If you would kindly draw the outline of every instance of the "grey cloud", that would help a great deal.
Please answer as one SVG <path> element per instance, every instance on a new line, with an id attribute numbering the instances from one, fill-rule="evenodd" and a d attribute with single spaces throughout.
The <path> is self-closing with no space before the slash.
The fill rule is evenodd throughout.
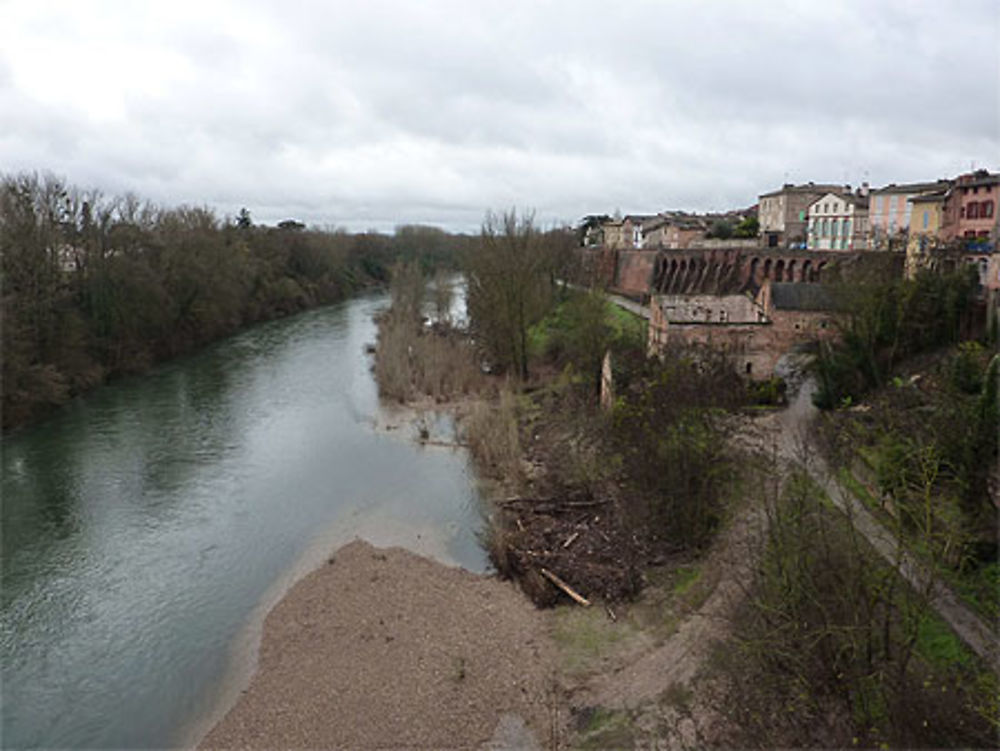
<path id="1" fill-rule="evenodd" d="M 302 3 L 162 4 L 147 18 L 148 6 L 107 0 L 70 11 L 54 3 L 23 4 L 0 35 L 0 161 L 4 169 L 48 168 L 77 183 L 113 191 L 130 190 L 164 203 L 209 203 L 230 215 L 246 204 L 260 221 L 275 221 L 291 215 L 312 223 L 388 229 L 402 221 L 427 221 L 472 230 L 489 207 L 535 206 L 542 220 L 573 220 L 590 211 L 722 208 L 747 205 L 785 179 L 877 183 L 947 176 L 1000 154 L 997 72 L 1000 67 L 998 8 L 994 2 L 717 2 L 625 3 L 615 8 L 598 2 Z M 78 77 L 70 98 L 23 85 L 47 65 Z M 69 50 L 84 52 L 88 62 L 73 70 Z M 84 103 L 89 97 L 114 109 L 107 115 Z"/>

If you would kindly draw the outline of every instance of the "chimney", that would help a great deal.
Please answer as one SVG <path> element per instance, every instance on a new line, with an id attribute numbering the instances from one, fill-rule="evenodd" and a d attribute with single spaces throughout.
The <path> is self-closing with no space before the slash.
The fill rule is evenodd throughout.
<path id="1" fill-rule="evenodd" d="M 869 182 L 865 181 L 858 190 L 858 195 L 862 197 L 867 197 L 870 191 Z"/>

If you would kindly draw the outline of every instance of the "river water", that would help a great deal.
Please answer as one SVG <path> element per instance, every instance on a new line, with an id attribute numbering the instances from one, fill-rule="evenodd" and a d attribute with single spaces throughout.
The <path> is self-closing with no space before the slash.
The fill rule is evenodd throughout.
<path id="1" fill-rule="evenodd" d="M 234 645 L 267 596 L 305 560 L 360 535 L 376 544 L 399 544 L 476 571 L 488 566 L 474 534 L 480 523 L 476 482 L 464 451 L 418 446 L 412 426 L 381 409 L 363 346 L 376 338 L 372 315 L 386 301 L 383 295 L 371 295 L 251 329 L 189 357 L 103 388 L 38 425 L 2 439 L 2 585 L 0 607 L 3 747 L 162 747 L 180 743 L 234 675 Z M 450 427 L 442 417 L 434 428 L 445 435 Z"/>

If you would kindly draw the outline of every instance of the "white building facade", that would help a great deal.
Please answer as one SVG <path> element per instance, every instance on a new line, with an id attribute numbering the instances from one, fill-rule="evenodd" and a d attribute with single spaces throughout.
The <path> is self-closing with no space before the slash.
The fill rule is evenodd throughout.
<path id="1" fill-rule="evenodd" d="M 807 216 L 808 225 L 807 248 L 811 250 L 832 250 L 855 251 L 867 249 L 866 239 L 868 228 L 868 197 L 853 193 L 835 193 L 831 192 L 824 195 L 809 205 Z"/>

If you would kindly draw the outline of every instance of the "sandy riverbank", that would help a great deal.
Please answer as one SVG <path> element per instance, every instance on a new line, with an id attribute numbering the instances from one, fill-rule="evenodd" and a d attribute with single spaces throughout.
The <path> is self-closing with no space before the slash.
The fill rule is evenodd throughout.
<path id="1" fill-rule="evenodd" d="M 265 620 L 257 673 L 236 704 L 201 742 L 202 748 L 434 748 L 527 747 L 548 745 L 558 723 L 554 685 L 554 652 L 540 614 L 512 584 L 443 565 L 399 548 L 379 549 L 358 540 L 338 550 L 329 561 L 297 583 L 270 612 Z"/>

